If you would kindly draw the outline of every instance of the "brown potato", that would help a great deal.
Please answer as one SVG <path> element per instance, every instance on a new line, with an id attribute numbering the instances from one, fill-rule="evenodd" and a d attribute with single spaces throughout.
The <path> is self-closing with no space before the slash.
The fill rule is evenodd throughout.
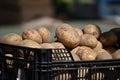
<path id="1" fill-rule="evenodd" d="M 118 40 L 117 36 L 112 32 L 110 30 L 109 32 L 105 32 L 101 34 L 100 38 L 100 42 L 104 45 L 102 46 L 112 46 L 116 44 Z"/>
<path id="2" fill-rule="evenodd" d="M 75 28 L 77 27 L 73 28 L 77 31 L 75 32 L 78 32 L 79 36 L 83 35 L 83 33 L 81 29 L 79 28 Z"/>
<path id="3" fill-rule="evenodd" d="M 22 37 L 19 35 L 15 33 L 11 33 L 3 35 L 0 39 L 0 42 L 8 44 L 17 45 L 21 40 L 22 42 Z"/>
<path id="4" fill-rule="evenodd" d="M 104 49 L 107 51 L 111 54 L 113 54 L 117 49 L 116 48 L 111 46 L 112 47 L 105 47 Z"/>
<path id="5" fill-rule="evenodd" d="M 83 34 L 80 38 L 80 45 L 83 46 L 87 46 L 91 48 L 95 48 L 97 45 L 97 40 L 93 35 L 87 34 Z"/>
<path id="6" fill-rule="evenodd" d="M 65 48 L 65 47 L 62 43 L 58 42 L 52 42 L 51 44 L 56 48 Z"/>
<path id="7" fill-rule="evenodd" d="M 38 30 L 38 31 L 40 34 L 42 38 L 42 42 L 44 43 L 48 43 L 51 42 L 51 34 L 49 30 L 45 27 L 40 27 Z"/>
<path id="8" fill-rule="evenodd" d="M 57 27 L 55 33 L 56 31 L 56 37 L 59 42 L 64 43 L 62 44 L 69 48 L 74 48 L 78 46 L 80 42 L 80 38 L 79 35 L 71 25 L 67 24 L 64 24 L 60 25 Z"/>
<path id="9" fill-rule="evenodd" d="M 95 51 L 94 51 L 90 48 L 86 46 L 81 46 L 77 52 L 76 54 L 80 57 L 81 60 L 95 60 L 95 59 L 97 55 Z"/>
<path id="10" fill-rule="evenodd" d="M 83 32 L 85 34 L 89 34 L 93 35 L 98 39 L 100 37 L 101 31 L 100 27 L 97 25 L 93 24 L 89 24 L 85 26 L 84 25 Z"/>
<path id="11" fill-rule="evenodd" d="M 22 36 L 23 39 L 29 39 L 34 41 L 38 43 L 42 43 L 42 38 L 40 34 L 39 34 L 37 30 L 33 29 L 27 29 L 23 31 Z"/>
<path id="12" fill-rule="evenodd" d="M 80 59 L 78 55 L 77 56 L 77 52 L 80 47 L 81 46 L 79 46 L 75 48 L 70 51 L 75 62 L 76 61 L 80 61 Z"/>
<path id="13" fill-rule="evenodd" d="M 95 53 L 97 53 L 96 60 L 101 60 L 108 59 L 112 59 L 112 56 L 104 49 L 100 49 Z"/>
<path id="14" fill-rule="evenodd" d="M 21 46 L 33 48 L 42 48 L 39 43 L 36 42 L 32 40 L 26 39 L 18 43 L 18 46 Z"/>
<path id="15" fill-rule="evenodd" d="M 120 59 L 120 49 L 119 49 L 115 51 L 112 55 L 114 59 Z"/>

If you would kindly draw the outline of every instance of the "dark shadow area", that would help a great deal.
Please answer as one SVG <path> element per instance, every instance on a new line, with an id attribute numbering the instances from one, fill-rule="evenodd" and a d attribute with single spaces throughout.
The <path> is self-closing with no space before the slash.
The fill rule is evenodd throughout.
<path id="1" fill-rule="evenodd" d="M 13 1 L 9 0 L 0 0 L 0 24 L 2 25 L 3 24 L 7 24 L 5 25 L 10 24 L 18 24 L 21 20 L 20 9 L 19 4 L 19 0 L 11 0 Z"/>

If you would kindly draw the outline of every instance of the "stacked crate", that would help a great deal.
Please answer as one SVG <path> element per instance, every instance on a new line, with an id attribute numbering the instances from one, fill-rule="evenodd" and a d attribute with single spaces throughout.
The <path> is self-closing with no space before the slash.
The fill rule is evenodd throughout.
<path id="1" fill-rule="evenodd" d="M 0 3 L 0 24 L 3 23 L 20 23 L 34 18 L 42 16 L 52 16 L 53 12 L 52 5 L 51 6 L 51 1 L 49 0 L 11 0 L 13 1 L 9 0 L 1 0 Z"/>

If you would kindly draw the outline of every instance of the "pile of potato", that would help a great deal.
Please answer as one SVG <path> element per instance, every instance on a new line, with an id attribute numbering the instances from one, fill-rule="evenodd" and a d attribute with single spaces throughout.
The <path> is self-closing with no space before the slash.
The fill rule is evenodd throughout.
<path id="1" fill-rule="evenodd" d="M 115 59 L 120 59 L 120 51 L 119 46 L 120 48 L 120 41 L 119 43 L 120 38 L 119 34 L 120 30 L 119 28 L 115 28 L 105 32 L 102 32 L 99 26 L 95 24 L 91 24 L 85 25 L 82 29 L 75 27 L 72 26 L 72 25 L 64 23 L 65 24 L 61 24 L 56 28 L 55 32 L 55 36 L 54 34 L 56 40 L 54 41 L 52 41 L 52 36 L 50 31 L 45 27 L 41 27 L 37 29 L 25 29 L 22 33 L 21 35 L 14 33 L 12 33 L 6 34 L 0 37 L 0 43 L 2 43 L 14 45 L 28 47 L 33 48 L 46 49 L 50 48 L 53 49 L 64 48 L 69 49 L 74 61 L 89 60 L 96 60 Z M 22 59 L 24 58 L 24 54 L 22 50 L 18 50 L 14 51 L 16 53 L 14 54 L 9 54 L 10 50 L 11 51 L 15 49 L 7 48 L 6 47 L 6 52 L 7 52 L 5 56 L 14 57 L 18 57 Z M 56 80 L 62 80 L 68 76 L 67 79 L 71 78 L 71 74 L 67 73 L 63 73 L 61 74 L 56 76 L 55 79 Z M 84 73 L 85 70 L 83 68 L 83 71 L 79 70 L 78 75 L 80 77 L 86 76 L 87 72 Z M 28 59 L 32 60 L 34 55 L 35 54 L 31 53 L 30 54 L 28 57 Z M 11 60 L 6 60 L 6 63 L 9 64 L 13 64 L 13 61 Z M 101 78 L 101 76 L 96 76 L 99 78 Z M 28 64 L 28 67 L 30 67 L 30 64 Z M 13 66 L 7 66 L 10 68 Z M 60 60 L 58 59 L 52 59 L 55 60 Z M 55 57 L 55 55 L 51 55 L 54 57 Z M 62 55 L 66 54 L 66 52 Z M 63 77 L 60 76 L 62 75 Z"/>
<path id="2" fill-rule="evenodd" d="M 22 33 L 21 35 L 14 33 L 12 33 L 6 34 L 0 37 L 0 42 L 3 43 L 10 44 L 14 45 L 27 47 L 34 48 L 53 48 L 51 49 L 60 48 L 64 48 L 69 49 L 72 55 L 74 60 L 76 61 L 83 60 L 98 60 L 107 59 L 120 58 L 119 42 L 120 36 L 118 35 L 120 31 L 120 29 L 116 28 L 109 30 L 111 31 L 106 32 L 102 32 L 99 26 L 95 24 L 89 24 L 84 26 L 83 29 L 78 28 L 66 23 L 63 23 L 58 26 L 55 31 L 55 37 L 56 41 L 52 41 L 51 36 L 52 36 L 50 31 L 45 27 L 41 27 L 36 29 L 25 29 Z M 23 56 L 22 50 L 21 52 L 20 50 L 21 54 L 19 54 L 20 57 L 24 57 Z"/>

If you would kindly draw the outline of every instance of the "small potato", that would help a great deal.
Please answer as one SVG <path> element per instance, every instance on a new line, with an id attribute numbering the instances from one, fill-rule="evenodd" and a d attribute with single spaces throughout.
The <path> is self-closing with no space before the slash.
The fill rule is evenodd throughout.
<path id="1" fill-rule="evenodd" d="M 17 45 L 21 40 L 22 42 L 22 37 L 19 35 L 15 33 L 11 33 L 3 35 L 0 39 L 0 42 L 8 44 Z"/>
<path id="2" fill-rule="evenodd" d="M 40 27 L 38 30 L 38 31 L 40 34 L 42 38 L 42 42 L 44 43 L 48 43 L 51 42 L 51 34 L 49 30 L 45 27 Z"/>
<path id="3" fill-rule="evenodd" d="M 33 48 L 42 48 L 39 43 L 36 42 L 32 40 L 26 39 L 18 43 L 18 46 L 21 46 Z"/>
<path id="4" fill-rule="evenodd" d="M 95 51 L 94 51 L 90 48 L 85 46 L 81 46 L 77 52 L 76 54 L 80 57 L 81 60 L 95 60 L 95 59 L 97 55 Z"/>
<path id="5" fill-rule="evenodd" d="M 89 24 L 85 26 L 84 25 L 83 32 L 85 34 L 89 34 L 93 35 L 98 39 L 99 38 L 101 34 L 101 30 L 99 26 L 95 24 Z"/>
<path id="6" fill-rule="evenodd" d="M 65 47 L 62 43 L 58 42 L 52 42 L 51 44 L 56 48 L 65 48 Z"/>
<path id="7" fill-rule="evenodd" d="M 78 32 L 79 36 L 83 35 L 83 33 L 81 29 L 79 28 L 75 28 L 77 27 L 73 28 L 77 31 L 75 32 Z"/>
<path id="8" fill-rule="evenodd" d="M 114 59 L 120 59 L 120 49 L 119 49 L 115 51 L 112 55 Z"/>
<path id="9" fill-rule="evenodd" d="M 112 59 L 112 56 L 104 49 L 100 49 L 95 53 L 97 53 L 96 60 L 101 60 L 108 59 Z"/>
<path id="10" fill-rule="evenodd" d="M 34 41 L 38 43 L 42 43 L 42 38 L 40 34 L 39 34 L 37 30 L 33 29 L 27 29 L 23 31 L 22 36 L 23 39 L 29 39 Z"/>
<path id="11" fill-rule="evenodd" d="M 78 55 L 76 54 L 78 50 L 80 47 L 81 46 L 79 46 L 75 48 L 70 51 L 75 62 L 76 61 L 80 61 L 80 59 Z"/>
<path id="12" fill-rule="evenodd" d="M 83 46 L 87 46 L 91 48 L 95 48 L 97 45 L 97 40 L 93 35 L 87 34 L 83 34 L 80 38 L 80 45 Z"/>
<path id="13" fill-rule="evenodd" d="M 100 42 L 104 45 L 102 46 L 111 46 L 115 45 L 118 41 L 118 38 L 117 37 L 113 32 L 109 31 L 110 32 L 105 32 L 101 34 L 100 38 Z"/>
<path id="14" fill-rule="evenodd" d="M 59 25 L 56 29 L 55 33 L 56 35 L 57 41 L 61 42 L 65 47 L 70 48 L 74 48 L 78 46 L 80 42 L 80 38 L 79 35 L 71 25 L 67 24 L 61 24 L 63 25 Z"/>

